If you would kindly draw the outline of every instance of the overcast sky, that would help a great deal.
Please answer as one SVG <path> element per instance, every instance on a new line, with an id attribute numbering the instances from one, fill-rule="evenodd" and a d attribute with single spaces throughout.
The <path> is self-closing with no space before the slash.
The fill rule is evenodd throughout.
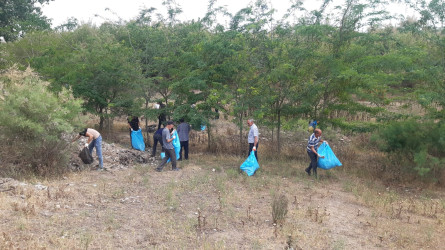
<path id="1" fill-rule="evenodd" d="M 43 14 L 52 20 L 53 28 L 66 22 L 69 17 L 76 17 L 80 23 L 90 22 L 94 24 L 99 25 L 107 20 L 116 21 L 120 18 L 127 20 L 133 19 L 138 15 L 140 10 L 147 8 L 154 7 L 163 12 L 165 9 L 162 5 L 163 0 L 55 0 L 43 6 Z M 179 18 L 182 20 L 189 20 L 202 18 L 206 12 L 208 4 L 208 0 L 175 0 L 182 7 L 183 13 Z M 226 6 L 229 12 L 233 14 L 249 4 L 252 0 L 218 0 L 216 6 Z M 290 0 L 269 0 L 273 8 L 277 10 L 275 18 L 280 19 L 291 5 Z M 321 0 L 304 0 L 306 8 L 311 10 L 318 9 L 322 2 Z M 407 12 L 408 8 L 398 8 L 390 7 L 390 9 L 397 10 L 401 13 Z M 336 0 L 341 3 L 342 1 Z"/>

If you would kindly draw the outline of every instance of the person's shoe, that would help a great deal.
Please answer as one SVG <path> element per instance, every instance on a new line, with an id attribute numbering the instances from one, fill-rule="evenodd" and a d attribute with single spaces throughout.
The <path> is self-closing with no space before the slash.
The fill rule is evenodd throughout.
<path id="1" fill-rule="evenodd" d="M 306 168 L 305 171 L 310 177 L 311 174 L 310 169 L 308 168 Z"/>
<path id="2" fill-rule="evenodd" d="M 156 168 L 155 171 L 157 172 L 161 172 L 162 170 L 163 169 Z"/>
<path id="3" fill-rule="evenodd" d="M 96 171 L 100 171 L 98 172 L 104 171 L 104 168 L 97 168 Z"/>
<path id="4" fill-rule="evenodd" d="M 180 158 L 176 161 L 182 161 L 182 158 Z"/>
<path id="5" fill-rule="evenodd" d="M 180 169 L 178 168 L 173 168 L 172 171 L 180 171 Z"/>

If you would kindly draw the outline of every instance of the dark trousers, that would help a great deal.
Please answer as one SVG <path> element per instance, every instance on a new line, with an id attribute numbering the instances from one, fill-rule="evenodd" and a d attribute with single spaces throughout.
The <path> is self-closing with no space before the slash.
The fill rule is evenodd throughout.
<path id="1" fill-rule="evenodd" d="M 249 143 L 249 151 L 248 155 L 250 155 L 251 151 L 253 150 L 254 144 L 255 143 Z M 257 143 L 256 150 L 255 152 L 254 150 L 254 154 L 258 162 L 257 152 L 258 152 L 259 143 Z"/>
<path id="2" fill-rule="evenodd" d="M 154 144 L 153 142 L 152 156 L 155 156 L 158 142 L 160 143 L 162 150 L 163 153 L 163 145 L 162 136 L 158 134 L 154 134 L 153 136 Z"/>
<path id="3" fill-rule="evenodd" d="M 165 157 L 162 160 L 160 164 L 157 168 L 157 170 L 162 170 L 165 164 L 167 163 L 168 159 L 171 159 L 172 167 L 172 169 L 176 169 L 176 154 L 174 149 L 166 149 L 164 148 L 165 153 Z"/>
<path id="4" fill-rule="evenodd" d="M 307 169 L 306 169 L 309 174 L 312 168 L 314 174 L 317 174 L 317 161 L 318 157 L 317 154 L 316 154 L 311 151 L 312 152 L 307 151 L 307 153 L 311 161 Z"/>
<path id="5" fill-rule="evenodd" d="M 188 151 L 189 142 L 187 141 L 180 141 L 181 148 L 180 150 L 179 157 L 180 161 L 182 158 L 182 154 L 184 148 L 184 154 L 185 160 L 188 160 L 188 155 L 189 149 Z"/>

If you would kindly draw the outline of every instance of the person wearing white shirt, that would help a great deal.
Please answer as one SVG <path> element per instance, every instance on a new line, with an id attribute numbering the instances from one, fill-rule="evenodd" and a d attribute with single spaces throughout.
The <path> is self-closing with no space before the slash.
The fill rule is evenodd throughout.
<path id="1" fill-rule="evenodd" d="M 253 149 L 256 158 L 258 162 L 258 160 L 257 153 L 259 137 L 259 132 L 257 127 L 254 123 L 254 120 L 252 119 L 248 119 L 247 123 L 250 128 L 249 135 L 248 133 L 249 152 L 249 156 L 251 152 Z"/>

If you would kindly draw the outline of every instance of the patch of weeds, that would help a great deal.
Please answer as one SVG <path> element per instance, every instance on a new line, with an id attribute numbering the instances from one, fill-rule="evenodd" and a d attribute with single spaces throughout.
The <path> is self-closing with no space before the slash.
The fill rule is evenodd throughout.
<path id="1" fill-rule="evenodd" d="M 145 187 L 149 187 L 150 182 L 149 181 L 149 176 L 148 175 L 144 175 L 142 179 L 142 183 Z"/>
<path id="2" fill-rule="evenodd" d="M 112 193 L 112 198 L 117 199 L 121 199 L 125 197 L 126 192 L 124 188 L 120 188 L 116 190 Z"/>
<path id="3" fill-rule="evenodd" d="M 88 249 L 93 239 L 93 236 L 89 233 L 85 233 L 81 235 L 80 238 L 81 245 L 83 249 Z"/>
<path id="4" fill-rule="evenodd" d="M 240 177 L 240 173 L 238 169 L 234 168 L 230 168 L 225 171 L 225 172 L 228 179 L 231 180 L 236 179 Z"/>
<path id="5" fill-rule="evenodd" d="M 177 185 L 176 183 L 172 182 L 171 182 L 167 185 L 166 189 L 165 198 L 166 204 L 170 210 L 175 210 L 178 208 L 179 204 L 179 202 L 176 197 L 175 192 Z"/>
<path id="6" fill-rule="evenodd" d="M 107 230 L 112 230 L 112 229 L 114 230 L 119 228 L 120 226 L 119 222 L 116 219 L 114 214 L 109 214 L 105 221 L 107 226 Z"/>
<path id="7" fill-rule="evenodd" d="M 348 192 L 352 192 L 353 189 L 353 185 L 351 181 L 349 180 L 347 180 L 343 182 L 342 187 L 343 191 Z"/>
<path id="8" fill-rule="evenodd" d="M 314 186 L 314 181 L 313 183 L 312 179 L 304 178 L 302 180 L 298 180 L 301 181 L 303 183 L 304 189 L 311 190 L 312 190 Z"/>
<path id="9" fill-rule="evenodd" d="M 277 224 L 278 225 L 283 225 L 287 214 L 288 212 L 288 201 L 287 197 L 283 194 L 279 195 L 275 195 L 273 198 L 272 204 L 272 215 L 273 223 Z"/>
<path id="10" fill-rule="evenodd" d="M 213 181 L 213 178 L 208 175 L 210 174 L 197 174 L 186 182 L 184 182 L 184 188 L 189 191 L 194 191 L 192 190 L 198 189 L 202 187 L 206 187 L 209 183 L 212 178 Z"/>
<path id="11" fill-rule="evenodd" d="M 340 250 L 345 249 L 345 244 L 344 240 L 340 239 L 341 240 L 337 240 L 333 243 L 332 248 L 334 250 Z"/>
<path id="12" fill-rule="evenodd" d="M 138 176 L 144 176 L 149 172 L 150 168 L 146 166 L 144 166 L 140 164 L 139 164 L 135 166 L 134 169 L 137 173 Z"/>
<path id="13" fill-rule="evenodd" d="M 19 220 L 17 225 L 17 229 L 21 231 L 23 231 L 27 229 L 28 228 L 28 224 L 26 220 L 23 218 Z"/>
<path id="14" fill-rule="evenodd" d="M 251 242 L 251 249 L 263 249 L 264 247 L 262 243 L 258 240 L 253 240 L 253 242 Z"/>

